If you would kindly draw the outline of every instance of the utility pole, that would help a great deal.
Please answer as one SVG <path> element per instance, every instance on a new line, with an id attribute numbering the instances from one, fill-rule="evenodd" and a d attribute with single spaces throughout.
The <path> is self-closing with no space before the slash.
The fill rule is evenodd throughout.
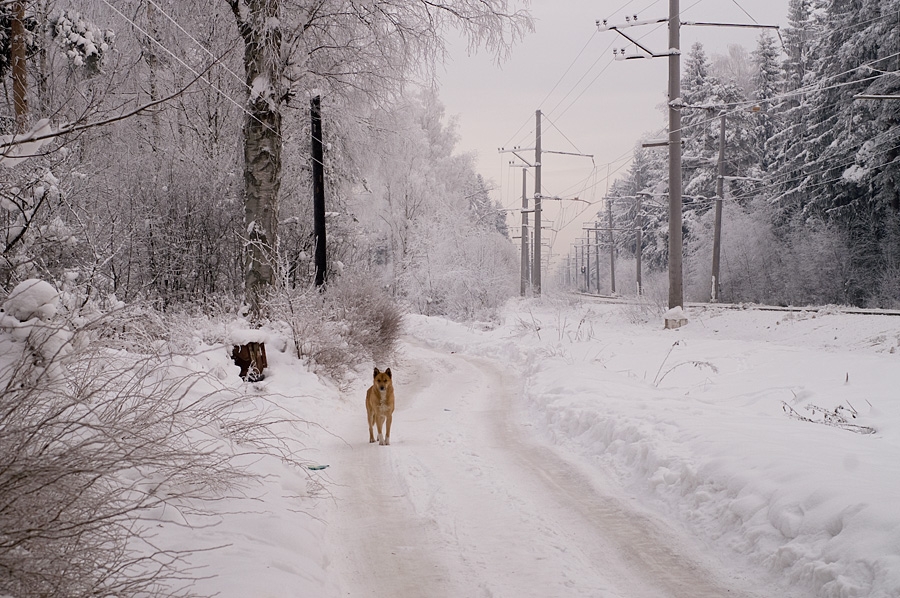
<path id="1" fill-rule="evenodd" d="M 715 216 L 712 267 L 711 294 L 711 303 L 716 303 L 720 300 L 719 291 L 719 285 L 722 215 L 724 195 L 725 134 L 726 126 L 726 112 L 721 113 L 718 165 L 717 190 L 717 197 L 715 201 Z"/>
<path id="2" fill-rule="evenodd" d="M 675 102 L 680 102 L 681 91 L 680 74 L 680 30 L 681 26 L 679 0 L 670 0 L 668 32 L 669 36 L 668 76 L 669 146 L 669 222 L 668 257 L 669 291 L 668 308 L 683 306 L 683 271 L 682 252 L 683 248 L 682 229 L 682 170 L 681 137 L 681 111 Z"/>
<path id="3" fill-rule="evenodd" d="M 609 228 L 610 272 L 611 292 L 612 296 L 616 294 L 615 267 L 615 242 L 613 228 L 612 202 L 608 197 L 606 200 L 607 205 Z"/>
<path id="4" fill-rule="evenodd" d="M 528 229 L 528 204 L 526 180 L 527 171 L 523 168 L 522 171 L 522 213 L 521 236 L 521 278 L 520 295 L 525 298 L 529 280 L 528 272 L 529 270 Z"/>
<path id="5" fill-rule="evenodd" d="M 607 25 L 606 20 L 596 22 L 599 31 L 616 31 L 640 51 L 629 55 L 623 47 L 620 52 L 616 49 L 612 50 L 616 59 L 654 58 L 668 56 L 668 104 L 669 126 L 668 136 L 669 158 L 669 237 L 668 241 L 669 309 L 683 305 L 683 278 L 682 193 L 681 117 L 680 50 L 680 30 L 682 25 L 749 28 L 778 29 L 776 25 L 696 22 L 681 22 L 679 0 L 669 0 L 669 15 L 667 19 L 638 20 L 637 14 L 632 21 L 626 17 L 626 25 Z M 668 21 L 668 51 L 655 54 L 638 40 L 622 31 L 631 27 L 662 23 Z"/>
<path id="6" fill-rule="evenodd" d="M 581 247 L 580 243 L 573 245 L 574 251 L 574 272 L 573 285 L 577 291 L 581 281 Z"/>
<path id="7" fill-rule="evenodd" d="M 311 129 L 313 189 L 313 212 L 315 252 L 314 258 L 315 264 L 315 283 L 316 287 L 322 287 L 327 280 L 326 247 L 326 226 L 324 178 L 321 109 L 320 96 L 314 96 L 311 101 Z"/>
<path id="8" fill-rule="evenodd" d="M 584 244 L 584 238 L 581 238 L 578 245 L 580 258 L 580 262 L 579 275 L 580 285 L 584 285 L 584 277 L 586 270 L 585 264 L 586 256 L 586 248 Z"/>
<path id="9" fill-rule="evenodd" d="M 635 226 L 636 236 L 636 248 L 635 252 L 636 258 L 636 283 L 638 296 L 642 296 L 642 221 L 641 217 L 642 197 L 638 193 L 636 201 Z"/>
<path id="10" fill-rule="evenodd" d="M 534 251 L 532 279 L 533 291 L 535 297 L 540 296 L 541 292 L 541 211 L 542 207 L 541 184 L 541 112 L 539 108 L 535 114 L 536 120 L 535 165 L 535 191 L 534 196 L 535 200 L 534 247 Z"/>
<path id="11" fill-rule="evenodd" d="M 610 227 L 601 227 L 599 222 L 595 222 L 594 228 L 582 228 L 587 233 L 594 231 L 596 239 L 598 272 L 598 294 L 600 294 L 599 281 L 599 260 L 600 232 L 606 232 L 609 234 L 608 239 L 608 243 L 610 247 L 610 272 L 611 294 L 616 294 L 615 267 L 615 244 L 614 231 L 620 231 L 631 232 L 635 229 L 627 227 L 616 227 L 612 225 L 611 208 L 610 209 Z M 640 274 L 638 274 L 638 295 L 641 291 L 640 286 Z M 638 268 L 640 268 L 640 257 L 638 254 L 637 258 L 638 264 Z M 636 233 L 640 236 L 640 230 Z M 605 198 L 608 203 L 609 198 Z M 589 234 L 586 235 L 589 240 Z"/>
<path id="12" fill-rule="evenodd" d="M 597 295 L 601 294 L 600 283 L 600 240 L 599 221 L 595 221 L 595 232 L 596 270 L 596 283 Z"/>
<path id="13" fill-rule="evenodd" d="M 585 235 L 584 242 L 584 250 L 585 262 L 584 267 L 585 292 L 590 293 L 590 237 L 587 235 Z"/>

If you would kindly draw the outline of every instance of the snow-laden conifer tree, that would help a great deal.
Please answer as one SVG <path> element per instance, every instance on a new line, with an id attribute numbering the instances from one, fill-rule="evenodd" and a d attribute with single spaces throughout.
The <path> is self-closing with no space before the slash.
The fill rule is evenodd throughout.
<path id="1" fill-rule="evenodd" d="M 783 87 L 779 58 L 780 50 L 772 36 L 765 31 L 758 38 L 757 46 L 752 55 L 754 70 L 752 99 L 756 102 L 759 109 L 754 118 L 753 143 L 754 156 L 761 172 L 767 172 L 774 158 L 771 154 L 774 150 L 770 142 L 776 131 L 775 113 L 777 106 L 775 98 Z"/>

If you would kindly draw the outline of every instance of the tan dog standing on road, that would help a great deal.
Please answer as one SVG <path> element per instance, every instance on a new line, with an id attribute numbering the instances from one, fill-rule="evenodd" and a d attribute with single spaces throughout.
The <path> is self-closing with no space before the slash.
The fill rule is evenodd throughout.
<path id="1" fill-rule="evenodd" d="M 390 435 L 392 419 L 392 414 L 394 410 L 394 392 L 392 384 L 392 375 L 389 367 L 382 373 L 378 368 L 374 368 L 374 384 L 367 390 L 366 402 L 369 428 L 370 444 L 377 440 L 373 434 L 373 426 L 377 425 L 378 434 L 377 439 L 380 445 L 390 445 Z M 382 435 L 382 428 L 384 424 L 384 435 Z"/>

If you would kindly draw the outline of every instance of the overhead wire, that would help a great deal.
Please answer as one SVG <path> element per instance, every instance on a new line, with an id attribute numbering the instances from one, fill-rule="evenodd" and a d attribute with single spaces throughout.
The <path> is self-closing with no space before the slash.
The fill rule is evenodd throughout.
<path id="1" fill-rule="evenodd" d="M 603 202 L 607 198 L 602 198 L 592 202 L 586 203 L 583 208 L 559 229 L 561 230 L 571 224 L 577 219 L 594 206 Z M 612 175 L 617 174 L 629 162 L 625 162 L 614 170 L 610 172 L 602 179 L 594 183 L 591 187 L 596 187 L 596 186 L 612 177 Z"/>
<path id="2" fill-rule="evenodd" d="M 598 58 L 594 62 L 576 83 L 572 87 L 568 93 L 559 100 L 550 113 L 553 114 L 571 94 L 597 64 L 616 42 L 614 37 L 604 50 L 598 54 Z M 604 65 L 602 69 L 566 108 L 558 117 L 564 115 L 586 92 L 612 64 L 616 60 L 608 58 L 608 62 Z M 658 24 L 642 35 L 637 38 L 639 41 L 651 35 L 666 25 Z M 643 10 L 648 10 L 661 0 L 656 0 L 649 5 Z M 691 7 L 695 6 L 702 0 L 698 0 Z"/>
<path id="3" fill-rule="evenodd" d="M 609 59 L 609 61 L 590 82 L 568 105 L 558 116 L 560 118 L 568 112 L 578 101 L 606 71 L 611 66 L 615 59 Z M 566 98 L 563 98 L 554 109 L 555 111 Z M 605 49 L 608 51 L 612 44 Z"/>
<path id="4" fill-rule="evenodd" d="M 596 29 L 595 29 L 587 41 L 554 85 L 541 102 L 540 105 L 543 105 L 556 89 L 578 60 L 590 44 L 593 39 L 598 33 Z M 505 147 L 511 144 L 512 142 L 527 125 L 531 119 L 530 115 L 511 137 L 504 146 Z M 532 129 L 531 134 L 535 131 Z"/>
<path id="5" fill-rule="evenodd" d="M 215 59 L 215 55 L 209 49 L 186 30 L 154 0 L 146 0 L 161 14 L 174 25 L 189 39 L 207 54 L 211 57 Z M 219 65 L 242 85 L 249 90 L 250 88 L 245 79 L 231 70 L 226 64 Z"/>
<path id="6" fill-rule="evenodd" d="M 608 67 L 613 63 L 612 59 L 601 71 L 579 94 L 566 108 L 558 117 L 560 117 L 567 112 L 596 81 Z M 605 181 L 608 183 L 608 179 L 614 174 L 616 174 L 627 165 L 630 160 L 626 160 L 614 171 L 608 173 L 604 178 L 599 181 L 595 181 L 591 186 L 585 188 L 584 191 L 591 188 L 595 189 L 598 184 Z M 562 226 L 560 230 L 573 222 L 592 206 L 603 201 L 601 199 L 586 205 L 568 222 Z M 644 35 L 640 39 L 648 36 L 665 26 L 664 24 L 659 24 Z M 695 7 L 703 1 L 697 0 L 685 9 L 681 11 L 681 15 Z M 633 153 L 634 149 L 631 149 L 621 155 L 620 159 L 628 155 Z M 655 2 L 650 5 L 651 7 L 657 3 Z"/>
<path id="7" fill-rule="evenodd" d="M 186 69 L 198 77 L 211 88 L 221 95 L 247 115 L 252 118 L 277 135 L 278 133 L 273 130 L 265 123 L 260 120 L 242 105 L 214 84 L 188 64 L 167 47 L 156 39 L 107 0 L 100 0 L 111 9 L 120 17 L 162 49 Z"/>
<path id="8" fill-rule="evenodd" d="M 544 119 L 555 129 L 559 132 L 562 136 L 577 152 L 582 153 L 581 151 L 573 141 L 552 121 L 548 115 L 543 115 Z"/>
<path id="9" fill-rule="evenodd" d="M 897 74 L 897 72 L 881 72 L 880 74 L 853 81 L 838 83 L 822 87 L 822 80 L 805 87 L 781 94 L 772 98 L 765 98 L 767 102 L 776 101 L 807 94 L 814 93 L 867 82 L 889 74 Z M 819 171 L 804 174 L 793 179 L 774 182 L 766 186 L 770 189 L 789 183 L 801 181 L 838 168 L 846 168 L 856 163 L 856 159 L 837 165 L 833 165 Z M 823 81 L 828 81 L 862 69 L 869 68 L 873 65 L 900 55 L 900 53 L 896 53 L 872 60 L 864 65 L 860 65 L 828 77 Z M 731 114 L 738 112 L 741 108 L 760 103 L 756 101 L 748 101 L 722 105 L 722 107 L 732 107 Z M 716 117 L 688 125 L 682 128 L 684 130 L 705 125 L 719 119 L 720 115 L 716 115 Z M 890 14 L 846 27 L 848 28 L 870 23 L 884 18 L 896 18 L 895 14 Z M 809 188 L 815 188 L 843 180 L 843 176 L 820 182 Z M 759 23 L 737 1 L 732 1 L 755 23 Z M 592 206 L 587 205 L 571 220 L 561 227 L 567 226 Z M 872 139 L 868 139 L 862 143 L 871 143 L 883 135 L 889 135 L 890 131 L 886 131 Z M 698 0 L 682 13 L 695 7 L 702 0 Z M 900 148 L 900 143 L 898 145 L 883 151 L 891 151 Z M 856 149 L 856 151 L 862 147 L 861 143 Z M 620 170 L 624 164 L 615 170 Z M 591 187 L 596 186 L 596 181 Z M 600 203 L 599 200 L 593 203 Z M 760 193 L 757 188 L 756 193 Z"/>
<path id="10" fill-rule="evenodd" d="M 558 101 L 550 111 L 544 115 L 550 123 L 552 127 L 558 131 L 572 146 L 578 149 L 576 145 L 565 135 L 561 129 L 550 117 L 556 119 L 560 118 L 567 113 L 596 82 L 611 65 L 614 60 L 609 60 L 594 77 L 560 113 L 556 112 L 575 91 L 585 78 L 591 73 L 614 42 L 611 42 L 607 47 L 606 51 L 601 54 L 582 75 L 562 98 Z M 617 173 L 629 163 L 630 159 L 623 162 L 616 170 L 608 173 L 604 178 L 599 181 L 596 180 L 597 169 L 596 164 L 591 175 L 566 189 L 566 191 L 573 189 L 590 180 L 591 176 L 595 176 L 595 182 L 582 188 L 582 191 L 592 190 L 596 191 L 596 186 L 604 181 L 608 184 L 608 180 L 612 175 Z M 563 75 L 556 83 L 541 103 L 544 104 L 548 99 L 559 86 L 561 82 L 571 70 L 594 36 L 582 49 L 566 70 Z M 754 23 L 758 24 L 758 21 L 743 8 L 737 0 L 733 0 L 734 4 Z M 697 0 L 681 11 L 681 14 L 688 12 L 700 4 L 703 0 Z M 666 25 L 663 23 L 658 25 L 642 36 L 639 39 L 645 38 Z M 711 119 L 688 125 L 685 129 L 693 127 L 701 126 L 706 123 L 718 119 L 718 114 L 715 119 Z M 590 204 L 586 205 L 575 217 L 577 218 L 593 205 L 602 201 L 598 200 Z M 621 160 L 630 154 L 633 154 L 634 149 L 630 149 L 617 159 L 609 164 L 613 164 Z M 742 105 L 751 105 L 758 102 L 745 102 L 734 105 L 735 111 Z M 634 3 L 632 0 L 622 5 L 617 11 L 620 11 Z M 513 138 L 520 133 L 528 122 L 526 119 L 526 123 L 521 126 L 513 136 Z M 645 10 L 647 10 L 657 4 L 660 0 L 656 0 L 649 4 Z M 561 228 L 563 228 L 572 222 L 571 220 Z M 528 135 L 535 132 L 533 129 Z"/>
<path id="11" fill-rule="evenodd" d="M 732 0 L 732 1 L 746 16 L 752 20 L 754 24 L 759 24 L 759 22 L 743 8 L 740 3 L 736 0 Z"/>
<path id="12" fill-rule="evenodd" d="M 733 199 L 744 199 L 758 195 L 767 191 L 802 181 L 828 172 L 837 169 L 844 169 L 856 164 L 856 158 L 836 164 L 826 165 L 829 158 L 824 158 L 809 163 L 803 164 L 800 169 L 820 165 L 824 168 L 803 173 L 791 178 L 784 178 L 772 180 L 761 186 L 756 187 L 752 194 L 734 197 Z M 851 149 L 855 153 L 866 144 L 873 144 L 877 147 L 882 138 L 896 138 L 897 132 L 889 129 L 878 134 L 871 138 L 863 140 Z M 690 126 L 691 127 L 709 123 L 718 120 L 720 115 Z M 843 176 L 816 184 L 813 188 L 841 180 Z M 878 150 L 883 153 L 897 149 L 900 145 L 884 150 Z M 735 114 L 735 110 L 725 114 Z M 830 86 L 829 89 L 838 86 Z"/>
<path id="13" fill-rule="evenodd" d="M 613 45 L 614 41 L 611 41 L 604 50 L 599 53 L 598 57 L 578 80 L 570 88 L 548 113 L 542 113 L 552 115 L 555 111 L 575 90 L 584 79 L 602 59 Z M 595 29 L 588 41 L 555 84 L 541 102 L 541 106 L 546 102 L 572 68 L 596 35 L 599 32 Z M 531 120 L 529 116 L 512 136 L 505 146 L 509 145 Z M 536 132 L 533 127 L 529 132 L 522 136 L 518 145 L 522 144 Z M 614 12 L 619 12 L 634 3 L 635 0 L 629 0 Z M 660 2 L 660 0 L 654 0 L 643 10 L 647 10 Z M 656 27 L 648 33 L 638 39 L 642 39 L 660 27 Z M 599 76 L 599 73 L 591 82 L 588 87 L 594 83 Z M 613 62 L 610 59 L 610 63 L 604 66 L 604 70 Z M 570 104 L 566 111 L 572 106 Z M 579 96 L 583 95 L 584 91 Z"/>
<path id="14" fill-rule="evenodd" d="M 510 138 L 502 147 L 509 147 L 517 136 L 528 124 L 531 120 L 531 116 L 529 115 L 516 131 Z M 532 134 L 534 131 L 532 129 Z"/>
<path id="15" fill-rule="evenodd" d="M 762 100 L 768 103 L 802 95 L 850 86 L 874 80 L 889 75 L 900 74 L 900 71 L 882 71 L 875 75 L 851 81 L 847 81 L 827 86 L 821 87 L 821 81 L 799 89 L 787 92 Z M 760 104 L 760 100 L 747 100 L 739 102 L 728 103 L 714 106 L 718 109 L 731 109 L 724 110 L 727 115 L 736 114 L 745 108 Z M 869 68 L 878 62 L 900 56 L 900 52 L 868 62 L 835 75 L 830 76 L 822 80 L 827 81 L 850 73 L 854 71 Z M 709 119 L 687 124 L 681 127 L 682 132 L 717 121 L 720 117 L 721 113 Z M 693 108 L 706 109 L 698 106 Z"/>
<path id="16" fill-rule="evenodd" d="M 613 45 L 614 41 L 610 41 L 605 50 L 600 53 L 598 57 L 578 80 L 571 86 L 569 90 L 554 106 L 549 113 L 542 113 L 542 116 L 546 118 L 555 129 L 580 153 L 581 151 L 550 118 L 563 102 L 577 89 L 579 85 L 602 59 Z M 565 114 L 611 65 L 614 60 L 610 59 L 607 64 L 604 65 L 602 69 L 568 106 L 559 116 Z M 557 88 L 565 76 L 572 68 L 577 60 L 583 53 L 585 49 L 596 33 L 596 30 L 589 40 L 566 70 L 563 76 L 557 82 L 541 103 L 544 103 L 551 96 L 553 91 Z M 632 4 L 634 0 L 624 3 L 618 10 L 622 10 Z M 661 0 L 656 0 L 647 6 L 648 9 L 658 3 Z M 653 33 L 658 27 L 645 34 L 642 38 Z M 524 127 L 524 125 L 518 129 L 516 136 Z M 535 129 L 532 129 L 528 136 L 535 133 Z M 541 193 L 545 191 L 543 183 Z M 628 153 L 632 153 L 630 149 Z"/>
<path id="17" fill-rule="evenodd" d="M 541 114 L 552 116 L 559 107 L 578 87 L 608 52 L 615 42 L 612 40 L 603 51 L 599 53 L 597 58 L 591 65 L 560 99 L 549 112 Z M 615 60 L 609 59 L 602 69 L 568 106 L 559 116 L 560 117 L 570 109 L 599 78 Z M 596 29 L 588 43 L 582 49 L 567 69 L 563 76 L 557 82 L 541 103 L 545 103 L 552 93 L 559 85 L 564 77 L 571 69 L 584 50 L 597 32 Z M 533 128 L 529 132 L 522 136 L 518 145 L 527 141 L 537 131 Z M 510 143 L 522 130 L 530 120 L 529 117 L 506 144 Z M 643 39 L 664 26 L 658 25 L 637 39 Z M 634 0 L 629 0 L 614 12 L 618 12 L 633 4 Z M 647 11 L 662 0 L 655 0 L 642 9 Z M 692 7 L 702 0 L 697 0 Z"/>
<path id="18" fill-rule="evenodd" d="M 540 103 L 539 106 L 543 105 L 556 89 L 578 60 L 594 38 L 598 33 L 598 29 L 594 29 L 593 33 L 573 60 L 554 85 L 544 98 Z"/>
<path id="19" fill-rule="evenodd" d="M 802 181 L 806 179 L 820 175 L 836 169 L 845 169 L 856 164 L 856 158 L 838 163 L 825 166 L 827 158 L 823 158 L 803 165 L 799 168 L 823 166 L 821 169 L 799 174 L 797 176 L 772 180 L 754 190 L 754 194 L 764 193 L 765 191 L 774 189 Z M 876 148 L 882 137 L 897 139 L 898 134 L 896 130 L 889 129 L 878 134 L 871 138 L 863 140 L 852 148 L 854 154 L 867 144 L 873 144 Z M 886 153 L 898 148 L 900 144 L 887 149 L 879 150 L 882 153 Z M 751 196 L 739 196 L 735 199 L 743 199 Z M 843 177 L 834 180 L 839 180 Z"/>
<path id="20" fill-rule="evenodd" d="M 558 116 L 561 117 L 574 105 L 611 65 L 615 59 L 609 59 L 602 69 L 580 93 L 569 104 Z M 604 54 L 608 52 L 609 48 L 613 45 L 614 41 L 611 41 L 604 52 L 598 58 L 575 85 L 569 93 L 575 89 L 600 60 Z M 595 175 L 595 181 L 593 185 L 587 185 L 586 181 L 590 178 L 590 174 L 587 178 L 575 185 L 570 186 L 566 191 L 573 189 L 584 182 L 586 186 L 582 188 L 582 192 L 589 190 L 595 190 L 598 183 Z M 633 148 L 623 153 L 620 157 L 608 164 L 613 164 L 623 159 L 633 153 Z M 662 27 L 664 25 L 658 25 L 637 39 L 642 39 L 650 35 Z M 551 111 L 551 113 L 555 111 L 570 94 L 566 94 L 554 107 Z M 613 172 L 618 173 L 620 169 L 632 159 L 629 157 L 624 163 Z M 659 0 L 656 0 L 646 7 L 648 9 L 658 3 Z M 575 215 L 575 219 L 582 214 L 587 208 Z M 599 182 L 607 181 L 608 182 L 609 174 Z M 568 226 L 573 221 L 570 221 L 564 226 Z M 698 0 L 692 7 L 696 5 L 701 0 Z M 595 173 L 597 168 L 595 164 Z"/>
<path id="21" fill-rule="evenodd" d="M 856 28 L 870 24 L 877 21 L 892 18 L 897 18 L 897 13 L 892 12 L 863 21 L 840 27 L 830 28 L 829 32 L 840 32 Z"/>

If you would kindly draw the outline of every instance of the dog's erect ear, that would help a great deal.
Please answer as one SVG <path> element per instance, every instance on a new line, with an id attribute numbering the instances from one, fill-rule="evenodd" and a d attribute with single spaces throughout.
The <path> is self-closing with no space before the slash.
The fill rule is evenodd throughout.
<path id="1" fill-rule="evenodd" d="M 389 378 L 392 378 L 391 370 L 392 369 L 388 368 L 385 371 L 385 372 Z"/>
<path id="2" fill-rule="evenodd" d="M 381 373 L 377 367 L 375 367 L 374 370 L 373 378 L 378 376 Z"/>

